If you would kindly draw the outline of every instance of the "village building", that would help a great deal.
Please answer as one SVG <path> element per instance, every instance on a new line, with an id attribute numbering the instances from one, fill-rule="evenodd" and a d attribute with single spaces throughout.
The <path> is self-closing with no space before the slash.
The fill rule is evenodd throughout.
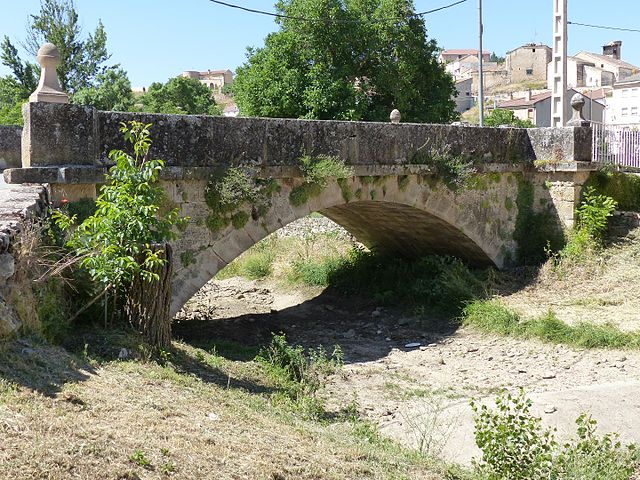
<path id="1" fill-rule="evenodd" d="M 203 72 L 195 71 L 186 71 L 182 73 L 183 77 L 196 79 L 208 87 L 213 93 L 222 93 L 224 87 L 233 84 L 233 72 L 229 70 L 208 70 Z"/>
<path id="2" fill-rule="evenodd" d="M 552 53 L 552 49 L 546 45 L 530 43 L 509 51 L 506 54 L 506 69 L 509 74 L 509 83 L 515 83 L 528 82 L 545 81 L 547 76 L 547 66 L 551 61 Z"/>
<path id="3" fill-rule="evenodd" d="M 438 60 L 442 63 L 447 63 L 455 61 L 460 60 L 465 57 L 472 56 L 478 57 L 479 50 L 475 49 L 452 49 L 450 50 L 444 50 L 439 53 Z M 483 51 L 483 61 L 489 61 L 491 56 L 490 52 Z"/>
<path id="4" fill-rule="evenodd" d="M 606 123 L 614 125 L 640 124 L 640 74 L 629 76 L 618 82 L 614 85 L 612 95 L 608 100 L 608 105 L 606 115 Z"/>

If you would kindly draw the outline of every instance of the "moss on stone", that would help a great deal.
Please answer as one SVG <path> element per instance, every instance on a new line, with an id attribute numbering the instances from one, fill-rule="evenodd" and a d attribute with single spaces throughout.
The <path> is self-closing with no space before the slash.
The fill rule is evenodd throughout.
<path id="1" fill-rule="evenodd" d="M 521 264 L 534 265 L 543 262 L 547 257 L 547 250 L 556 251 L 564 247 L 565 239 L 556 217 L 555 219 L 549 210 L 534 212 L 534 185 L 528 180 L 520 178 L 518 182 L 518 192 L 516 203 L 518 209 L 513 236 L 517 244 L 517 259 Z"/>
<path id="2" fill-rule="evenodd" d="M 247 223 L 249 219 L 249 214 L 244 211 L 240 211 L 235 213 L 231 216 L 231 222 L 232 226 L 236 229 L 240 229 L 244 227 Z"/>
<path id="3" fill-rule="evenodd" d="M 181 263 L 184 268 L 188 268 L 191 265 L 196 263 L 195 251 L 188 249 L 180 254 L 180 259 Z"/>
<path id="4" fill-rule="evenodd" d="M 373 176 L 363 176 L 359 177 L 362 184 L 364 185 L 368 185 L 373 183 L 375 179 Z"/>
<path id="5" fill-rule="evenodd" d="M 354 192 L 354 197 L 359 200 L 362 198 L 362 190 L 363 189 L 359 188 Z"/>
<path id="6" fill-rule="evenodd" d="M 343 198 L 346 203 L 349 203 L 353 197 L 353 192 L 352 192 L 347 179 L 345 178 L 339 178 L 338 177 L 337 182 L 340 188 L 342 195 Z"/>
<path id="7" fill-rule="evenodd" d="M 513 209 L 513 201 L 510 197 L 506 197 L 505 200 L 504 205 L 507 210 L 510 211 Z"/>
<path id="8" fill-rule="evenodd" d="M 375 190 L 371 190 L 370 192 L 370 196 L 371 200 L 375 200 L 377 196 L 377 191 Z"/>
<path id="9" fill-rule="evenodd" d="M 404 192 L 408 188 L 410 181 L 410 180 L 408 175 L 401 175 L 397 177 L 397 183 L 399 191 Z"/>
<path id="10" fill-rule="evenodd" d="M 207 217 L 205 221 L 206 226 L 212 233 L 216 233 L 220 230 L 224 229 L 229 225 L 231 220 L 225 216 L 221 216 L 215 213 L 210 213 Z"/>
<path id="11" fill-rule="evenodd" d="M 292 189 L 289 195 L 289 200 L 292 205 L 296 207 L 302 206 L 308 202 L 310 198 L 320 195 L 324 187 L 316 183 L 305 182 L 297 186 Z"/>

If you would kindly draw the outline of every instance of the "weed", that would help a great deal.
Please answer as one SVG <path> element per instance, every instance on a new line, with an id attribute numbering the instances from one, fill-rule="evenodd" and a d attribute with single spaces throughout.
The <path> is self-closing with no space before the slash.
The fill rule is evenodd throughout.
<path id="1" fill-rule="evenodd" d="M 146 468 L 150 468 L 151 464 L 142 450 L 136 449 L 133 454 L 129 456 L 129 461 L 141 467 Z"/>
<path id="2" fill-rule="evenodd" d="M 586 322 L 581 322 L 574 325 L 570 325 L 562 321 L 551 311 L 531 319 L 522 319 L 520 315 L 495 300 L 484 301 L 478 299 L 468 304 L 463 311 L 463 323 L 483 331 L 505 335 L 511 335 L 526 338 L 535 338 L 552 343 L 559 343 L 587 348 L 623 348 L 636 349 L 640 348 L 640 332 L 626 332 L 611 324 L 604 324 L 600 325 Z"/>

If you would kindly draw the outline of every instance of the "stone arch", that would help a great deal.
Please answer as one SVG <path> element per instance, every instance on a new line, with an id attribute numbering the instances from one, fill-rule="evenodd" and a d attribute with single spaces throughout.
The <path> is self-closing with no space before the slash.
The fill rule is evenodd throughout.
<path id="1" fill-rule="evenodd" d="M 380 177 L 353 177 L 340 182 L 333 181 L 319 194 L 298 207 L 291 205 L 288 194 L 301 180 L 279 179 L 281 190 L 271 198 L 271 206 L 264 218 L 250 219 L 243 228 L 234 229 L 231 225 L 198 247 L 191 261 L 175 265 L 174 290 L 171 311 L 173 315 L 221 269 L 257 242 L 291 222 L 315 212 L 320 212 L 343 226 L 367 246 L 383 252 L 397 252 L 406 256 L 419 256 L 431 253 L 455 255 L 477 265 L 495 265 L 501 268 L 516 245 L 511 239 L 504 240 L 503 231 L 513 231 L 515 215 L 505 217 L 504 195 L 516 195 L 514 183 L 501 176 L 476 190 L 470 189 L 455 192 L 429 175 L 393 176 Z M 177 259 L 185 252 L 178 242 L 175 248 Z M 488 201 L 493 191 L 497 202 Z M 183 235 L 191 236 L 188 229 Z"/>

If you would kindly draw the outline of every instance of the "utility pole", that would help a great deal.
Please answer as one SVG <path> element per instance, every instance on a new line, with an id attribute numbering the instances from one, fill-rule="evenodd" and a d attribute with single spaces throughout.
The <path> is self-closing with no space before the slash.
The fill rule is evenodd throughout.
<path id="1" fill-rule="evenodd" d="M 568 0 L 553 0 L 554 11 L 553 20 L 553 43 L 552 66 L 553 73 L 552 78 L 552 102 L 551 127 L 561 127 L 565 126 L 568 120 L 566 95 L 567 97 L 567 47 L 568 43 L 567 28 L 567 6 Z"/>
<path id="2" fill-rule="evenodd" d="M 479 0 L 478 8 L 479 12 L 479 48 L 478 57 L 479 61 L 478 82 L 479 113 L 479 126 L 483 128 L 484 122 L 484 95 L 483 72 L 483 27 L 482 4 L 482 0 Z"/>

